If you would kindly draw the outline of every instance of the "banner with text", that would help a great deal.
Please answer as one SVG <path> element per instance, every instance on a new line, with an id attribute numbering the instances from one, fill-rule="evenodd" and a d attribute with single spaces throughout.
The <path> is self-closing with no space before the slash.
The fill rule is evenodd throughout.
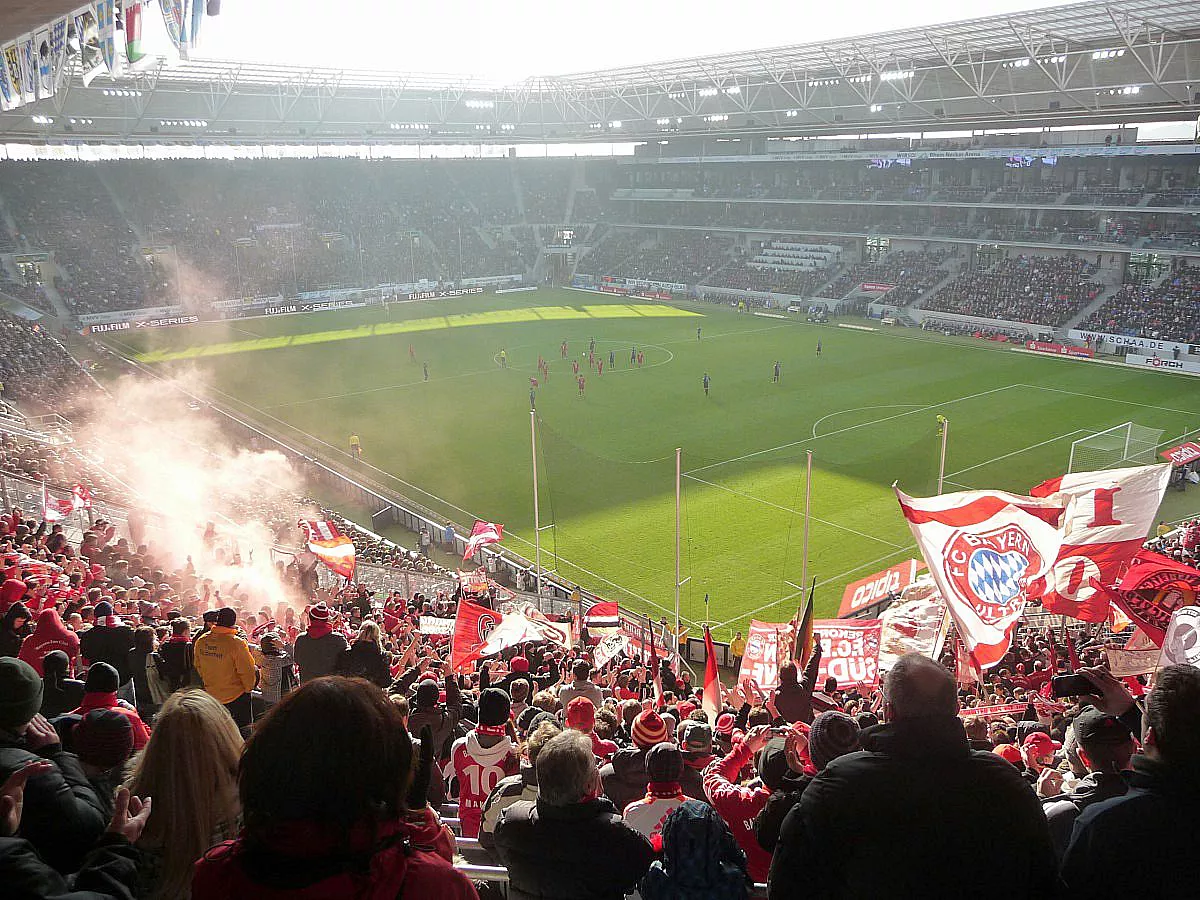
<path id="1" fill-rule="evenodd" d="M 836 679 L 839 691 L 854 687 L 863 693 L 878 687 L 879 677 L 878 663 L 882 622 L 878 619 L 860 620 L 818 620 L 813 622 L 813 630 L 823 646 L 816 684 L 820 690 L 829 677 Z"/>
<path id="2" fill-rule="evenodd" d="M 837 615 L 838 619 L 852 616 L 863 609 L 884 599 L 890 593 L 898 594 L 913 581 L 919 568 L 924 568 L 924 563 L 911 559 L 847 585 Z"/>

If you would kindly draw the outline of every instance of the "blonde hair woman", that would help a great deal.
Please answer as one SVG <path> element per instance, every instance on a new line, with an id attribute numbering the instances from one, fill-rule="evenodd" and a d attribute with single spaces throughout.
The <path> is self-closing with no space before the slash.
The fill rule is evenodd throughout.
<path id="1" fill-rule="evenodd" d="M 171 694 L 159 712 L 149 742 L 133 761 L 126 785 L 134 795 L 156 798 L 149 821 L 137 844 L 147 857 L 139 869 L 138 898 L 187 898 L 190 894 L 193 865 L 210 846 L 236 834 L 241 821 L 236 775 L 244 741 L 225 707 L 203 690 L 186 690 Z"/>
<path id="2" fill-rule="evenodd" d="M 350 677 L 360 677 L 372 682 L 382 688 L 387 688 L 392 682 L 389 657 L 382 648 L 380 627 L 374 620 L 368 619 L 362 623 L 357 637 L 352 645 L 340 653 L 335 668 L 335 674 Z"/>

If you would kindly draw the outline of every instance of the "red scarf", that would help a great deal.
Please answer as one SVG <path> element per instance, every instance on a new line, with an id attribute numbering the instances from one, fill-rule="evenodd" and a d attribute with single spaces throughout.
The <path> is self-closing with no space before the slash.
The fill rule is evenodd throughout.
<path id="1" fill-rule="evenodd" d="M 307 632 L 308 636 L 313 639 L 318 639 L 332 633 L 332 627 L 328 621 L 310 620 Z"/>
<path id="2" fill-rule="evenodd" d="M 498 737 L 506 735 L 506 725 L 476 725 L 475 730 L 478 734 L 486 736 L 494 736 Z"/>
<path id="3" fill-rule="evenodd" d="M 656 798 L 657 799 L 684 799 L 684 795 L 678 782 L 652 782 L 648 782 L 646 799 Z"/>

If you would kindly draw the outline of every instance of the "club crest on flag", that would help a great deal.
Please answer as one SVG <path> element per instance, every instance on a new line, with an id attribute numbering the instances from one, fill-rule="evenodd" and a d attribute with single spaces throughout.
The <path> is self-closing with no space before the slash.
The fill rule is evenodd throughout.
<path id="1" fill-rule="evenodd" d="M 486 611 L 480 613 L 476 621 L 476 626 L 479 642 L 485 642 L 491 634 L 500 623 L 501 619 L 497 614 L 491 611 Z"/>
<path id="2" fill-rule="evenodd" d="M 1031 538 L 1019 525 L 1009 524 L 988 533 L 976 534 L 965 530 L 956 532 L 947 543 L 944 555 L 946 577 L 961 596 L 969 601 L 982 618 L 999 619 L 1012 615 L 1023 602 L 1022 592 L 1027 572 L 1041 570 L 1042 560 Z"/>

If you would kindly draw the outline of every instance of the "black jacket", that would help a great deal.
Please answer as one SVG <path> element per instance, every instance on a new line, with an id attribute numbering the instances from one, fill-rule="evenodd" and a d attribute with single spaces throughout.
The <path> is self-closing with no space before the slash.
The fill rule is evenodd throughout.
<path id="1" fill-rule="evenodd" d="M 645 758 L 647 751 L 635 746 L 618 750 L 610 762 L 601 767 L 600 771 L 605 795 L 618 810 L 623 810 L 631 803 L 644 797 L 649 781 L 645 768 Z"/>
<path id="2" fill-rule="evenodd" d="M 160 660 L 160 673 L 165 677 L 172 692 L 179 690 L 188 685 L 191 679 L 194 661 L 194 651 L 193 642 L 189 639 L 181 640 L 173 638 L 161 643 L 157 652 Z"/>
<path id="3" fill-rule="evenodd" d="M 763 808 L 754 822 L 754 831 L 757 842 L 767 853 L 773 853 L 777 845 L 783 822 L 787 815 L 799 802 L 805 789 L 812 780 L 812 776 L 795 774 L 790 772 L 785 775 L 780 787 L 772 792 Z"/>
<path id="4" fill-rule="evenodd" d="M 1043 801 L 1043 809 L 1047 818 L 1056 855 L 1061 859 L 1070 841 L 1074 825 L 1080 814 L 1089 806 L 1123 795 L 1128 791 L 1133 772 L 1116 773 L 1091 773 L 1081 779 L 1069 793 Z"/>
<path id="5" fill-rule="evenodd" d="M 125 685 L 131 678 L 131 673 L 129 653 L 134 641 L 134 631 L 128 626 L 123 625 L 115 627 L 95 626 L 80 634 L 80 654 L 91 664 L 100 661 L 110 664 L 118 671 L 120 685 Z"/>
<path id="6" fill-rule="evenodd" d="M 368 640 L 358 640 L 350 647 L 344 650 L 338 655 L 334 669 L 335 674 L 350 677 L 363 677 L 382 688 L 388 687 L 392 681 L 388 662 L 378 644 Z"/>
<path id="7" fill-rule="evenodd" d="M 774 700 L 778 714 L 790 723 L 801 722 L 811 724 L 813 717 L 813 695 L 818 674 L 821 651 L 815 648 L 799 682 L 782 683 L 775 689 Z"/>
<path id="8" fill-rule="evenodd" d="M 1062 863 L 1061 875 L 1066 887 L 1066 898 L 1084 897 L 1095 900 L 1136 897 L 1142 899 L 1195 897 L 1197 890 L 1194 859 L 1196 834 L 1195 813 L 1200 804 L 1200 768 L 1185 772 L 1141 755 L 1134 757 L 1132 785 L 1126 794 L 1091 806 L 1080 815 Z M 1153 864 L 1128 865 L 1131 839 L 1152 854 Z"/>
<path id="9" fill-rule="evenodd" d="M 959 898 L 969 895 L 975 900 L 1054 897 L 1057 870 L 1046 821 L 1036 796 L 1012 766 L 994 754 L 969 750 L 962 724 L 955 716 L 885 724 L 863 731 L 863 750 L 834 759 L 805 789 L 799 803 L 785 816 L 770 871 L 769 898 L 799 897 L 844 898 L 883 897 Z M 983 877 L 986 872 L 1002 873 L 1001 877 Z"/>
<path id="10" fill-rule="evenodd" d="M 108 823 L 100 801 L 75 756 L 55 744 L 35 752 L 25 749 L 22 739 L 7 731 L 0 731 L 0 782 L 29 762 L 44 759 L 55 764 L 51 771 L 29 779 L 25 787 L 24 804 L 19 836 L 29 841 L 48 865 L 64 873 L 74 872 L 80 867 L 87 851 L 101 835 Z"/>
<path id="11" fill-rule="evenodd" d="M 551 807 L 536 801 L 519 801 L 504 809 L 495 832 L 496 851 L 509 873 L 509 899 L 516 900 L 620 900 L 635 889 L 654 859 L 654 851 L 646 838 L 627 826 L 608 799 L 599 798 L 565 807 Z"/>
<path id="12" fill-rule="evenodd" d="M 65 678 L 57 679 L 46 677 L 43 681 L 43 698 L 40 713 L 48 719 L 53 719 L 78 707 L 83 699 L 85 685 L 83 681 Z"/>
<path id="13" fill-rule="evenodd" d="M 30 842 L 20 838 L 0 837 L 0 880 L 6 900 L 133 900 L 139 862 L 142 853 L 120 836 L 106 835 L 87 856 L 78 874 L 69 880 L 45 862 Z"/>

